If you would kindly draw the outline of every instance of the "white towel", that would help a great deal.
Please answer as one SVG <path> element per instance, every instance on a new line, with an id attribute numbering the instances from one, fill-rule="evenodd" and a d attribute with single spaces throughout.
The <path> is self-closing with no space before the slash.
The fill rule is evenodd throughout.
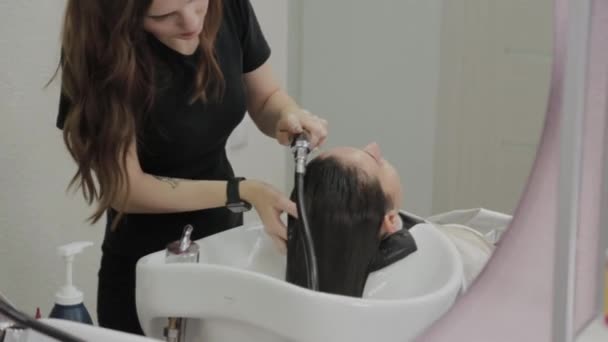
<path id="1" fill-rule="evenodd" d="M 502 234 L 507 228 L 511 221 L 512 216 L 502 213 L 482 208 L 455 210 L 431 216 L 426 219 L 429 221 L 440 225 L 447 224 L 460 224 L 469 227 L 483 235 L 486 239 L 493 244 L 495 244 L 499 241 Z"/>
<path id="2" fill-rule="evenodd" d="M 463 284 L 462 293 L 467 290 L 485 266 L 492 254 L 496 244 L 508 226 L 512 218 L 510 215 L 481 208 L 456 210 L 427 217 L 427 220 L 437 226 L 455 245 L 462 259 L 463 265 Z"/>

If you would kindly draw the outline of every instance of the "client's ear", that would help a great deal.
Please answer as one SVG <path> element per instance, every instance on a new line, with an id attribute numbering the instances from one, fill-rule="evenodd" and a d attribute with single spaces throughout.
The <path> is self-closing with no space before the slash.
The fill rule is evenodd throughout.
<path id="1" fill-rule="evenodd" d="M 402 225 L 401 223 L 401 219 L 397 210 L 393 209 L 386 213 L 382 222 L 380 229 L 380 236 L 385 236 L 390 235 L 396 232 L 401 229 Z"/>

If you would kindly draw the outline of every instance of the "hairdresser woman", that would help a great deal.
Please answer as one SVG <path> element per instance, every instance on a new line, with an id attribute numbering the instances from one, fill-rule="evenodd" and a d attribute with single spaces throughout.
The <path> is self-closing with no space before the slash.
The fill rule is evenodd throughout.
<path id="1" fill-rule="evenodd" d="M 72 185 L 81 186 L 86 200 L 98 204 L 90 221 L 95 222 L 106 213 L 107 221 L 99 278 L 97 303 L 99 325 L 108 328 L 142 334 L 135 310 L 135 264 L 141 256 L 164 248 L 171 241 L 178 239 L 185 225 L 194 225 L 193 240 L 242 224 L 242 212 L 252 207 L 257 211 L 269 234 L 280 247 L 284 245 L 286 230 L 279 216 L 283 211 L 296 216 L 295 204 L 268 184 L 235 176 L 225 152 L 227 138 L 248 112 L 259 129 L 285 146 L 294 135 L 304 130 L 310 133 L 312 147 L 322 144 L 327 134 L 327 122 L 301 109 L 279 86 L 268 62 L 270 52 L 249 0 L 68 0 L 63 28 L 61 69 L 62 87 L 57 126 L 62 129 L 66 146 L 78 166 Z"/>

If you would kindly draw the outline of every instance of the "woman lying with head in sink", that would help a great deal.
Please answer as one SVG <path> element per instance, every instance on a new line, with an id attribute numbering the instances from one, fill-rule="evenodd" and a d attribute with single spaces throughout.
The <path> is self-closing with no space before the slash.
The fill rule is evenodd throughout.
<path id="1" fill-rule="evenodd" d="M 347 147 L 335 148 L 321 154 L 307 165 L 304 194 L 306 207 L 318 265 L 319 291 L 357 297 L 362 296 L 369 273 L 395 262 L 416 251 L 417 245 L 408 229 L 424 220 L 400 215 L 399 210 L 402 204 L 402 188 L 399 176 L 393 166 L 382 156 L 379 146 L 374 143 L 362 149 Z M 474 228 L 444 222 L 435 226 L 449 238 L 460 254 L 464 270 L 462 291 L 466 291 L 487 263 L 495 246 Z M 308 283 L 301 221 L 289 217 L 288 228 L 287 281 L 306 288 Z M 297 197 L 294 189 L 292 201 Z"/>
<path id="2" fill-rule="evenodd" d="M 401 205 L 402 191 L 399 177 L 394 167 L 382 157 L 379 146 L 374 143 L 362 149 L 347 147 L 334 148 L 320 155 L 308 163 L 305 178 L 304 198 L 317 258 L 318 268 L 319 290 L 323 292 L 361 297 L 370 271 L 379 257 L 379 251 L 382 240 L 401 230 L 402 222 L 398 212 Z M 288 228 L 287 281 L 302 286 L 307 286 L 307 277 L 303 240 L 301 236 L 302 221 L 289 217 Z M 408 250 L 408 254 L 416 250 L 415 242 L 407 232 L 401 232 L 406 234 L 410 241 L 406 243 Z M 295 201 L 295 189 L 291 199 Z"/>

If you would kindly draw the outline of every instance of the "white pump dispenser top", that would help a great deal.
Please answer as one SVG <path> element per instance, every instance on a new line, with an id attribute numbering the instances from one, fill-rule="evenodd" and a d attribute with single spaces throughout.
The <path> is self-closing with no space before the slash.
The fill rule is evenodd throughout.
<path id="1" fill-rule="evenodd" d="M 83 293 L 74 286 L 72 280 L 72 266 L 75 255 L 79 254 L 85 248 L 93 245 L 93 243 L 84 241 L 85 242 L 75 242 L 58 247 L 58 254 L 64 258 L 66 265 L 66 281 L 64 286 L 62 286 L 56 294 L 56 304 L 67 306 L 70 305 L 75 305 L 83 302 Z"/>

